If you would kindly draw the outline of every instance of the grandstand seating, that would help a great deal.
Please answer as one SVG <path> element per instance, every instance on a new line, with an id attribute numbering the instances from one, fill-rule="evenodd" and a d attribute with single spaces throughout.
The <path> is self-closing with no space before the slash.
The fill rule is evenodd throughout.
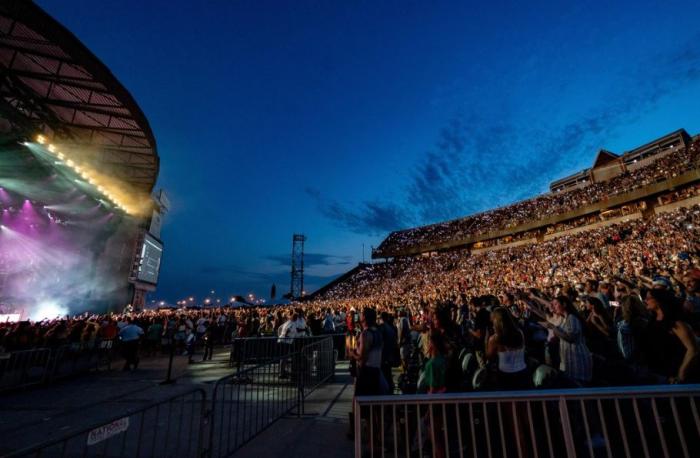
<path id="1" fill-rule="evenodd" d="M 700 139 L 696 138 L 677 145 L 671 149 L 658 149 L 655 154 L 650 154 L 641 161 L 627 165 L 620 159 L 621 173 L 604 181 L 581 183 L 567 190 L 551 192 L 507 206 L 458 219 L 425 226 L 392 232 L 373 253 L 373 258 L 385 258 L 431 251 L 438 247 L 465 245 L 475 241 L 474 237 L 487 241 L 493 233 L 501 232 L 498 236 L 507 235 L 512 237 L 521 232 L 527 224 L 534 221 L 550 219 L 557 216 L 563 216 L 561 223 L 567 220 L 566 215 L 576 209 L 597 204 L 600 210 L 607 210 L 609 203 L 615 201 L 614 197 L 621 196 L 658 183 L 670 182 L 688 173 L 699 169 L 700 149 Z M 688 181 L 695 181 L 695 175 L 689 177 Z M 671 183 L 672 187 L 678 183 Z"/>

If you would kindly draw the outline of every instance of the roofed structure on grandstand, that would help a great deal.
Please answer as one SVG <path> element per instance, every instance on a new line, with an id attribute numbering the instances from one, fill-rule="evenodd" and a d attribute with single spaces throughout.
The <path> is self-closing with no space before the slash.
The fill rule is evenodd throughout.
<path id="1" fill-rule="evenodd" d="M 102 170 L 140 192 L 151 193 L 158 174 L 159 162 L 155 140 L 147 119 L 130 94 L 117 80 L 103 63 L 95 56 L 71 33 L 32 2 L 23 0 L 3 0 L 0 5 L 0 137 L 7 139 L 29 139 L 40 133 L 65 149 L 80 152 L 83 160 L 97 170 Z"/>
<path id="2" fill-rule="evenodd" d="M 621 155 L 604 149 L 599 150 L 591 168 L 585 169 L 574 174 L 552 182 L 549 187 L 552 192 L 566 190 L 592 182 L 604 180 L 623 173 L 628 168 L 638 168 L 645 165 L 644 159 L 648 160 L 653 157 L 657 158 L 662 154 L 680 146 L 684 146 L 690 142 L 691 138 L 684 129 L 679 129 Z"/>
<path id="3" fill-rule="evenodd" d="M 601 218 L 608 218 L 615 214 L 633 213 L 632 207 L 643 211 L 654 197 L 668 191 L 700 183 L 700 137 L 693 138 L 682 128 L 620 155 L 605 149 L 599 150 L 591 167 L 551 183 L 549 192 L 509 205 L 449 221 L 392 232 L 372 254 L 372 258 L 385 258 L 414 255 L 458 248 L 478 249 L 495 244 L 506 244 L 544 237 L 561 225 L 576 227 L 592 223 Z"/>

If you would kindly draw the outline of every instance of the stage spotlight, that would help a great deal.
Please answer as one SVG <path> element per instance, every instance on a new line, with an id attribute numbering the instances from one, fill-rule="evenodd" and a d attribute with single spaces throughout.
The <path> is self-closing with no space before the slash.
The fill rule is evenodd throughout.
<path id="1" fill-rule="evenodd" d="M 58 317 L 68 315 L 68 309 L 60 305 L 53 301 L 44 301 L 37 306 L 35 310 L 30 313 L 30 318 L 36 321 L 47 319 L 53 319 Z"/>
<path id="2" fill-rule="evenodd" d="M 73 161 L 69 159 L 66 162 L 66 163 L 69 167 L 73 167 L 75 165 Z"/>
<path id="3" fill-rule="evenodd" d="M 54 153 L 56 152 L 56 148 L 53 144 L 49 144 L 47 148 L 48 151 L 52 153 Z"/>
<path id="4" fill-rule="evenodd" d="M 46 139 L 43 135 L 39 134 L 36 138 L 37 143 L 44 145 L 46 141 Z"/>
<path id="5" fill-rule="evenodd" d="M 62 160 L 66 158 L 65 157 L 63 153 L 59 152 L 58 151 L 57 156 L 58 158 Z"/>

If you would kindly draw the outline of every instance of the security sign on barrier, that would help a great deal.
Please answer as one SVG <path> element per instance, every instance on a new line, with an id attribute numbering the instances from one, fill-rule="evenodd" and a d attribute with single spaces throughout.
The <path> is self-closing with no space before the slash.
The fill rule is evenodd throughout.
<path id="1" fill-rule="evenodd" d="M 101 442 L 109 438 L 126 431 L 129 426 L 129 417 L 123 417 L 125 418 L 118 419 L 107 424 L 94 429 L 89 432 L 86 445 L 91 446 Z"/>

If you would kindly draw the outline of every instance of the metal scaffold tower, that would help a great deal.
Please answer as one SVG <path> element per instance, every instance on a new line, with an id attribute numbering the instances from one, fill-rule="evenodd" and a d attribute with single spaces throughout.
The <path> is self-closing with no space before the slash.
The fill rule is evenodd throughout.
<path id="1" fill-rule="evenodd" d="M 293 239 L 291 265 L 291 280 L 290 295 L 292 299 L 301 297 L 305 294 L 304 287 L 304 244 L 306 240 L 306 236 L 302 234 L 294 234 Z"/>

